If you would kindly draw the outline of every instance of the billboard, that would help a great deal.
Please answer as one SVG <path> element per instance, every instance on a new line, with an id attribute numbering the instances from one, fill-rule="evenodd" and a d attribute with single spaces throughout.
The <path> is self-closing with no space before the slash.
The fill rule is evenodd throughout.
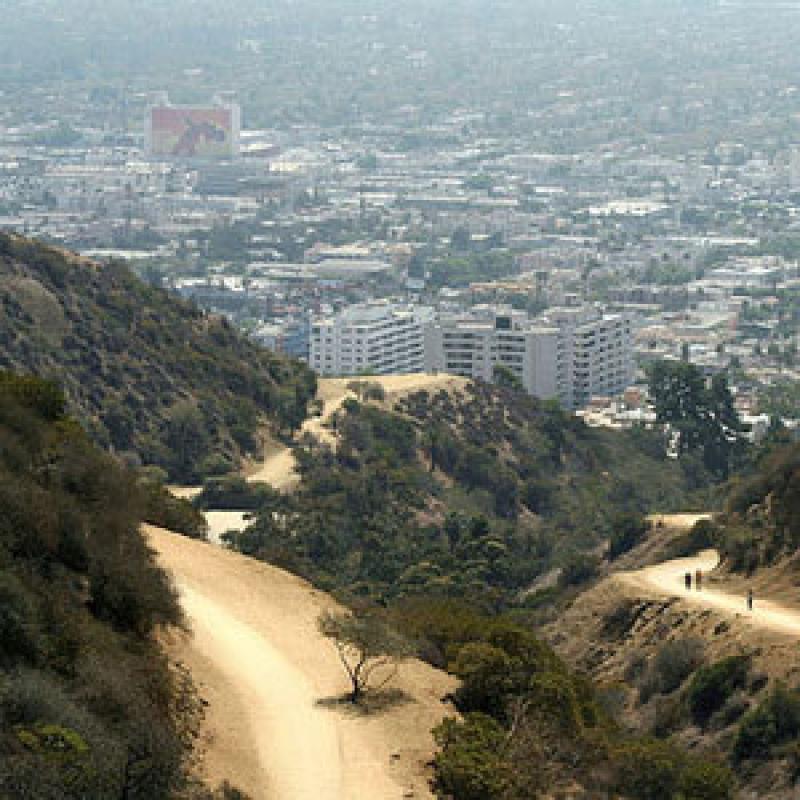
<path id="1" fill-rule="evenodd" d="M 147 123 L 147 151 L 152 156 L 166 158 L 204 159 L 229 158 L 238 155 L 240 118 L 239 106 L 198 107 L 176 106 L 167 105 L 150 108 Z"/>

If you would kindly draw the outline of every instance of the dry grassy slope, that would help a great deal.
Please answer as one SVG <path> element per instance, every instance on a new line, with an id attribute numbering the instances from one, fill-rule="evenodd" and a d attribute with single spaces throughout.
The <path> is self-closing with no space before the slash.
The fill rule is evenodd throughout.
<path id="1" fill-rule="evenodd" d="M 796 684 L 800 678 L 800 656 L 795 638 L 756 627 L 744 616 L 701 607 L 621 580 L 616 571 L 637 569 L 657 562 L 671 539 L 686 527 L 680 524 L 654 530 L 645 542 L 615 564 L 615 570 L 599 583 L 579 595 L 554 623 L 547 626 L 544 634 L 561 656 L 602 683 L 622 681 L 626 667 L 634 657 L 651 657 L 665 641 L 688 636 L 700 637 L 705 643 L 709 662 L 730 655 L 750 652 L 754 654 L 754 669 L 774 679 Z M 752 587 L 757 599 L 765 599 L 799 611 L 800 556 L 772 568 L 763 570 L 750 579 L 730 574 L 723 566 L 706 578 L 707 585 L 742 597 Z M 629 626 L 613 625 L 613 615 L 626 605 L 630 606 L 632 622 Z"/>

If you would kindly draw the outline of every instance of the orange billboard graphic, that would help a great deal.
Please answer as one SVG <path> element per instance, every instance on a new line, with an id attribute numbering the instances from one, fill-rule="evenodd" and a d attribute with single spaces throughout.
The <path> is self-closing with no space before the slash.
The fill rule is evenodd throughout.
<path id="1" fill-rule="evenodd" d="M 205 108 L 170 106 L 163 106 L 150 109 L 148 149 L 151 155 L 163 157 L 188 158 L 222 158 L 236 156 L 238 149 L 238 109 L 234 106 Z"/>

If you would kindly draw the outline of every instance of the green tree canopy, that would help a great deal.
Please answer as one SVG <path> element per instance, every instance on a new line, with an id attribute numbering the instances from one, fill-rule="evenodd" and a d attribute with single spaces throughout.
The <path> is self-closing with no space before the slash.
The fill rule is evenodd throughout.
<path id="1" fill-rule="evenodd" d="M 672 442 L 679 455 L 699 454 L 704 465 L 713 475 L 724 478 L 728 476 L 744 445 L 744 427 L 733 404 L 733 399 L 725 375 L 721 373 L 707 381 L 698 367 L 683 361 L 672 362 L 657 361 L 648 368 L 648 383 L 650 395 L 655 407 L 658 422 L 666 426 L 673 433 Z"/>

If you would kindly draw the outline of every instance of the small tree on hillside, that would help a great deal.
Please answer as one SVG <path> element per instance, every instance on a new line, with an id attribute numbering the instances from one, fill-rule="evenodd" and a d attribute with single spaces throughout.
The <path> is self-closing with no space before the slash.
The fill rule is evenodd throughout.
<path id="1" fill-rule="evenodd" d="M 318 619 L 319 630 L 327 638 L 332 640 L 351 683 L 349 699 L 356 704 L 368 688 L 382 688 L 395 676 L 399 662 L 412 654 L 408 641 L 387 625 L 375 612 L 324 612 Z"/>
<path id="2" fill-rule="evenodd" d="M 493 369 L 493 382 L 499 386 L 514 391 L 520 392 L 524 391 L 524 387 L 522 381 L 516 373 L 509 367 L 503 364 L 496 364 Z"/>

